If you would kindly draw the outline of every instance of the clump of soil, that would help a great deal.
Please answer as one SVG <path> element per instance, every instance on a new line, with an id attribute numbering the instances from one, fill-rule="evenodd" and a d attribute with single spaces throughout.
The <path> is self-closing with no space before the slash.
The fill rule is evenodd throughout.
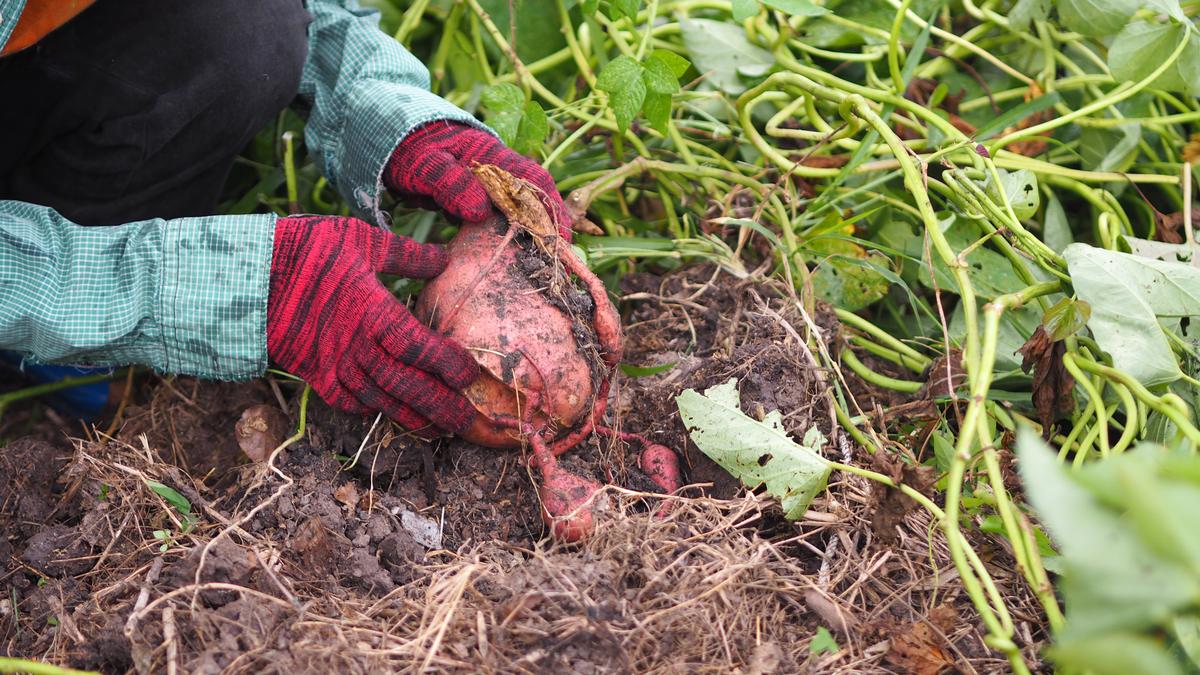
<path id="1" fill-rule="evenodd" d="M 252 463 L 238 452 L 235 425 L 246 407 L 273 404 L 296 424 L 298 389 L 289 383 L 230 385 L 178 379 L 156 383 L 130 408 L 112 439 L 76 441 L 71 448 L 39 441 L 18 441 L 0 449 L 0 635 L 4 653 L 106 672 L 607 672 L 1000 672 L 1007 665 L 983 644 L 981 627 L 958 581 L 945 543 L 924 511 L 897 508 L 885 534 L 872 527 L 881 503 L 866 480 L 839 475 L 799 523 L 784 522 L 771 499 L 747 493 L 692 447 L 677 420 L 673 396 L 739 376 L 747 415 L 780 409 L 788 429 L 799 436 L 812 425 L 836 439 L 825 397 L 825 377 L 798 347 L 808 322 L 783 292 L 703 266 L 660 277 L 637 276 L 627 290 L 628 361 L 640 367 L 675 362 L 672 369 L 649 377 L 620 377 L 611 406 L 615 423 L 684 452 L 694 482 L 713 484 L 705 492 L 670 498 L 674 508 L 660 512 L 622 443 L 593 439 L 563 457 L 573 471 L 613 484 L 595 536 L 575 547 L 546 540 L 532 477 L 521 452 L 484 449 L 455 440 L 426 444 L 380 421 L 339 415 L 313 399 L 304 438 L 265 463 Z M 1031 660 L 1045 638 L 1036 606 L 1004 549 L 971 532 L 1018 625 L 1017 635 Z M 839 331 L 827 311 L 808 315 L 832 351 Z M 832 451 L 887 473 L 893 470 L 839 440 Z M 186 516 L 151 487 L 158 482 L 180 493 L 191 505 Z M 810 649 L 819 626 L 829 630 L 837 646 L 833 652 Z"/>

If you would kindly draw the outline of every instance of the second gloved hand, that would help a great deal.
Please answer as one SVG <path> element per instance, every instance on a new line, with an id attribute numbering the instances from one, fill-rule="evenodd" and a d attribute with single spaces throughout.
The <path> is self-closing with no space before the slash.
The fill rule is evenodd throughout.
<path id="1" fill-rule="evenodd" d="M 409 133 L 395 150 L 384 171 L 384 183 L 394 194 L 423 206 L 436 205 L 451 215 L 469 222 L 481 222 L 489 216 L 493 208 L 490 198 L 471 170 L 474 164 L 492 164 L 532 184 L 541 191 L 542 201 L 559 227 L 559 232 L 567 241 L 571 240 L 571 221 L 553 179 L 541 165 L 513 151 L 491 134 L 459 122 L 436 121 L 427 123 Z"/>
<path id="2" fill-rule="evenodd" d="M 433 425 L 447 432 L 459 432 L 469 427 L 477 411 L 458 391 L 478 377 L 478 365 L 466 350 L 419 323 L 376 277 L 380 273 L 425 279 L 434 277 L 446 267 L 447 255 L 442 247 L 417 243 L 356 219 L 325 216 L 285 217 L 277 221 L 268 302 L 268 354 L 277 364 L 304 379 L 329 405 L 348 412 L 365 413 L 379 411 L 412 431 Z"/>

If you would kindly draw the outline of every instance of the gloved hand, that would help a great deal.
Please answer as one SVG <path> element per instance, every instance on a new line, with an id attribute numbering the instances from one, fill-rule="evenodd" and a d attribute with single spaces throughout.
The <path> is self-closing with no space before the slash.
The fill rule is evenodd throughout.
<path id="1" fill-rule="evenodd" d="M 458 391 L 478 377 L 479 366 L 464 348 L 423 326 L 377 279 L 378 272 L 422 279 L 435 277 L 446 267 L 447 255 L 442 247 L 417 243 L 356 219 L 326 216 L 280 218 L 276 225 L 267 318 L 267 354 L 282 367 L 306 380 L 330 406 L 352 413 L 382 412 L 411 431 L 428 427 L 430 423 L 448 432 L 463 432 L 472 422 L 477 411 Z"/>
<path id="2" fill-rule="evenodd" d="M 415 129 L 397 147 L 385 168 L 383 176 L 385 186 L 397 196 L 424 207 L 436 205 L 448 213 L 467 222 L 478 222 L 487 218 L 493 206 L 484 188 L 471 171 L 473 164 L 491 164 L 534 184 L 542 191 L 543 202 L 559 227 L 560 234 L 569 242 L 571 238 L 571 222 L 553 179 L 539 164 L 511 150 L 491 134 L 462 123 L 446 121 L 433 121 Z"/>

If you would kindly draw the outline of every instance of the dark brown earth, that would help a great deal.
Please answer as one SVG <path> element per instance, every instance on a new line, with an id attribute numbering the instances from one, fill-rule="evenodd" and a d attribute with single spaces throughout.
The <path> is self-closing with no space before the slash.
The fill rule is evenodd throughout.
<path id="1" fill-rule="evenodd" d="M 235 427 L 244 410 L 265 404 L 283 412 L 291 434 L 299 417 L 299 385 L 284 379 L 237 385 L 141 375 L 111 437 L 84 434 L 21 406 L 0 419 L 0 438 L 10 439 L 0 452 L 0 653 L 106 672 L 650 672 L 1002 672 L 1007 664 L 982 644 L 981 629 L 928 514 L 862 479 L 838 474 L 801 521 L 789 523 L 769 498 L 748 493 L 689 443 L 673 400 L 685 388 L 703 389 L 737 376 L 746 414 L 781 410 L 788 430 L 799 437 L 812 425 L 837 440 L 826 449 L 840 458 L 921 484 L 898 457 L 871 458 L 836 433 L 825 398 L 827 374 L 812 367 L 795 339 L 809 330 L 793 302 L 761 280 L 744 281 L 708 265 L 664 276 L 630 275 L 623 286 L 628 364 L 675 366 L 654 376 L 617 378 L 611 412 L 613 425 L 679 450 L 692 485 L 663 517 L 651 513 L 661 503 L 623 445 L 592 439 L 563 458 L 572 470 L 615 485 L 595 536 L 575 547 L 546 540 L 532 477 L 519 451 L 487 450 L 456 441 L 424 443 L 383 422 L 339 415 L 313 399 L 304 436 L 268 462 L 253 463 L 241 452 Z M 1030 659 L 1041 645 L 1040 618 L 1004 549 L 983 538 L 975 543 L 1011 608 Z M 830 313 L 816 306 L 810 314 L 834 354 L 842 337 Z M 168 503 L 147 481 L 162 483 L 189 500 L 190 518 Z M 838 647 L 830 654 L 810 649 L 819 626 L 829 630 Z"/>

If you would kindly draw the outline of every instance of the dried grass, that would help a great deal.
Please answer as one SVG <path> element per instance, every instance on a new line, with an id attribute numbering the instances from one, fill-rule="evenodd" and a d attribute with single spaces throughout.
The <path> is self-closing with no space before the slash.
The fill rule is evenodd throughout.
<path id="1" fill-rule="evenodd" d="M 78 442 L 67 493 L 86 501 L 108 484 L 107 501 L 84 505 L 90 536 L 107 542 L 91 570 L 68 583 L 48 609 L 60 620 L 58 630 L 45 630 L 27 655 L 62 663 L 89 663 L 99 640 L 126 640 L 138 672 L 749 672 L 932 672 L 952 666 L 965 673 L 1005 671 L 1005 663 L 983 645 L 980 627 L 964 597 L 942 540 L 924 512 L 910 512 L 887 547 L 873 541 L 870 486 L 857 477 L 836 482 L 800 525 L 783 524 L 774 505 L 751 494 L 736 500 L 677 499 L 666 518 L 635 512 L 639 494 L 612 488 L 613 506 L 595 536 L 581 546 L 565 547 L 543 542 L 529 549 L 487 541 L 433 554 L 416 570 L 415 581 L 381 596 L 345 588 L 335 593 L 306 575 L 284 541 L 236 529 L 214 551 L 215 562 L 194 578 L 197 551 L 238 516 L 213 507 L 178 468 L 160 462 L 148 446 Z M 147 478 L 177 486 L 197 505 L 205 524 L 176 540 L 177 546 L 160 555 L 152 530 L 171 527 L 172 510 L 144 484 Z M 1006 593 L 1032 653 L 1040 636 L 1040 616 L 1000 549 L 990 570 Z M 835 654 L 811 655 L 809 647 L 817 625 L 830 628 L 842 649 Z M 275 479 L 239 502 L 246 513 L 280 488 Z M 222 578 L 221 560 L 247 569 L 241 578 Z"/>

